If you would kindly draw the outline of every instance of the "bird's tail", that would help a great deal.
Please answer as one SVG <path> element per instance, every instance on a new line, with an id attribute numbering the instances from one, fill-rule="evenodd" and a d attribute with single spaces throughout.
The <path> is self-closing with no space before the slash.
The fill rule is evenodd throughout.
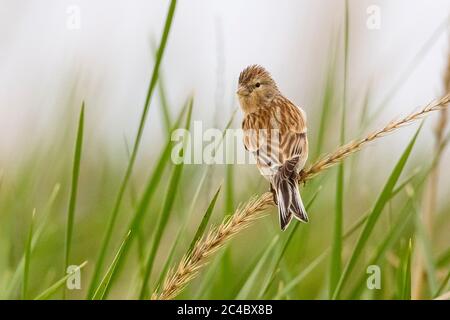
<path id="1" fill-rule="evenodd" d="M 293 216 L 304 223 L 308 222 L 308 217 L 299 192 L 297 180 L 297 176 L 295 173 L 295 166 L 298 160 L 294 159 L 288 161 L 282 166 L 274 177 L 272 182 L 273 184 L 273 189 L 275 190 L 278 204 L 279 216 L 281 228 L 284 231 L 289 224 Z"/>

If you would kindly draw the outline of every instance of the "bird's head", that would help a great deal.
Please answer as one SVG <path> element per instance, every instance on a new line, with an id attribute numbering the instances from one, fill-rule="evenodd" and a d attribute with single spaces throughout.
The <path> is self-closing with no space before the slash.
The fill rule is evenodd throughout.
<path id="1" fill-rule="evenodd" d="M 258 107 L 267 106 L 276 94 L 279 92 L 276 84 L 269 73 L 262 67 L 258 65 L 251 65 L 243 70 L 240 74 L 239 78 L 237 94 L 242 108 L 244 112 L 249 113 L 257 109 Z"/>

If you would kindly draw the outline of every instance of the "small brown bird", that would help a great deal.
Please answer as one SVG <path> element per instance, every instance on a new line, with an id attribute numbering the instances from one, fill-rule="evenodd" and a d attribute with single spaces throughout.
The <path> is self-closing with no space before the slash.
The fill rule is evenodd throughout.
<path id="1" fill-rule="evenodd" d="M 244 133 L 244 146 L 255 156 L 258 169 L 263 176 L 269 181 L 274 200 L 278 206 L 281 229 L 284 231 L 289 224 L 293 216 L 303 222 L 308 222 L 308 217 L 301 199 L 298 187 L 298 177 L 306 162 L 308 155 L 308 147 L 306 119 L 305 112 L 283 96 L 269 73 L 262 67 L 258 65 L 251 65 L 240 73 L 237 93 L 241 107 L 244 113 L 244 119 L 242 125 Z"/>

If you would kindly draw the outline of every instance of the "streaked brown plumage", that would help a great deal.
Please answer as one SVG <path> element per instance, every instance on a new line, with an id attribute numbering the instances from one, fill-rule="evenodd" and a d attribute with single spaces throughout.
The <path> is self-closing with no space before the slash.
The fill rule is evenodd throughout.
<path id="1" fill-rule="evenodd" d="M 275 82 L 267 71 L 262 66 L 252 65 L 243 70 L 240 75 L 237 93 L 244 116 L 242 127 L 244 131 L 244 145 L 256 158 L 257 166 L 261 173 L 270 183 L 275 202 L 278 204 L 281 229 L 285 230 L 293 216 L 306 223 L 308 218 L 299 193 L 297 182 L 298 175 L 303 168 L 308 156 L 308 148 L 306 116 L 303 110 L 295 105 L 281 94 Z"/>

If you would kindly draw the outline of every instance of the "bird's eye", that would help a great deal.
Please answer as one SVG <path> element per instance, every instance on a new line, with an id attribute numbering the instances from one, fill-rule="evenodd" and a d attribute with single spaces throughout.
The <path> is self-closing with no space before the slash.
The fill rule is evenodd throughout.
<path id="1" fill-rule="evenodd" d="M 255 87 L 259 88 L 261 85 L 258 81 L 255 85 Z"/>

